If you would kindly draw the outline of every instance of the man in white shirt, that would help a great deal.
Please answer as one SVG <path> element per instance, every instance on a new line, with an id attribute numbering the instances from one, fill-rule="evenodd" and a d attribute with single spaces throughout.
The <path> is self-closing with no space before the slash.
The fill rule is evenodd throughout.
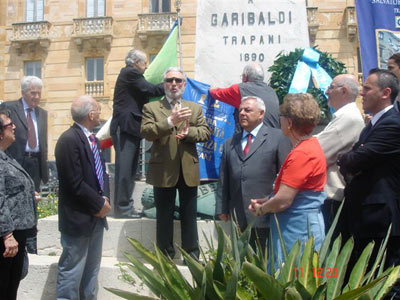
<path id="1" fill-rule="evenodd" d="M 358 139 L 361 131 L 365 125 L 360 111 L 356 105 L 355 100 L 359 93 L 360 88 L 357 80 L 354 75 L 348 74 L 342 74 L 335 77 L 325 93 L 328 95 L 328 105 L 335 109 L 332 119 L 325 129 L 316 136 L 324 152 L 327 163 L 327 183 L 324 190 L 327 194 L 327 198 L 324 203 L 322 209 L 324 217 L 326 231 L 328 231 L 344 196 L 344 192 L 345 182 L 336 163 L 340 155 L 349 151 Z"/>

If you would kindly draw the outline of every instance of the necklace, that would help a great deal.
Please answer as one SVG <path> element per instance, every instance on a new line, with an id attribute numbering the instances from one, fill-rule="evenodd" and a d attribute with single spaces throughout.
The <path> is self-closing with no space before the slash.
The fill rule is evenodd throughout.
<path id="1" fill-rule="evenodd" d="M 295 144 L 294 143 L 293 149 L 298 146 L 301 142 L 310 138 L 312 137 L 309 135 L 305 135 L 307 136 L 303 136 L 299 138 Z"/>

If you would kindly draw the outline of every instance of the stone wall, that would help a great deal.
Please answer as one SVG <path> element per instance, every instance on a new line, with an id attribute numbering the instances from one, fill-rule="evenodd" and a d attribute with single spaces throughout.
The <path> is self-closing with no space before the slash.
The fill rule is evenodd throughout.
<path id="1" fill-rule="evenodd" d="M 102 105 L 102 119 L 107 120 L 112 114 L 112 98 L 115 82 L 120 70 L 124 65 L 124 58 L 128 50 L 134 47 L 144 50 L 149 56 L 158 52 L 163 42 L 165 35 L 150 37 L 145 41 L 139 37 L 138 28 L 138 14 L 149 13 L 149 0 L 128 1 L 124 0 L 106 0 L 106 16 L 113 17 L 112 42 L 109 50 L 100 43 L 95 42 L 93 47 L 86 43 L 81 51 L 77 46 L 73 39 L 74 26 L 73 19 L 85 17 L 85 0 L 74 0 L 66 1 L 60 0 L 44 1 L 51 4 L 45 7 L 44 20 L 50 22 L 49 38 L 50 42 L 47 49 L 42 48 L 37 43 L 33 47 L 24 46 L 20 54 L 10 40 L 13 35 L 13 23 L 24 21 L 25 1 L 21 0 L 0 1 L 0 99 L 13 100 L 20 98 L 20 89 L 19 82 L 23 75 L 24 62 L 32 60 L 42 60 L 42 78 L 44 82 L 41 106 L 49 111 L 49 159 L 54 159 L 53 153 L 55 144 L 59 136 L 71 123 L 69 108 L 71 101 L 80 95 L 85 93 L 85 58 L 90 57 L 104 57 L 104 95 L 98 98 Z M 344 62 L 350 72 L 357 74 L 357 52 L 358 42 L 357 37 L 352 41 L 348 40 L 345 18 L 345 7 L 353 4 L 348 1 L 308 0 L 308 6 L 318 6 L 317 17 L 319 26 L 313 45 L 318 45 L 320 50 L 330 52 L 336 58 Z M 184 0 L 181 7 L 181 15 L 183 17 L 182 32 L 183 67 L 190 77 L 194 75 L 194 67 L 197 0 Z M 171 10 L 175 12 L 175 1 L 171 1 Z"/>

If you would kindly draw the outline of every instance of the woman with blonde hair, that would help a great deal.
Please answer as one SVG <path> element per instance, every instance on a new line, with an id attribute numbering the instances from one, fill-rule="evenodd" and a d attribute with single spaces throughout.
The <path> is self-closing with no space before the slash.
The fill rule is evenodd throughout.
<path id="1" fill-rule="evenodd" d="M 286 95 L 280 109 L 281 127 L 283 132 L 291 141 L 293 148 L 283 164 L 275 182 L 274 191 L 271 196 L 261 199 L 252 199 L 249 208 L 255 215 L 264 215 L 272 212 L 277 218 L 286 249 L 289 251 L 298 239 L 303 243 L 308 239 L 310 230 L 315 239 L 316 250 L 320 247 L 324 238 L 325 230 L 321 207 L 326 197 L 323 191 L 326 180 L 326 160 L 322 149 L 317 139 L 311 135 L 320 118 L 320 110 L 318 104 L 310 94 L 299 93 Z M 274 252 L 276 265 L 283 261 L 284 257 L 277 229 L 275 218 L 271 215 L 270 222 Z"/>

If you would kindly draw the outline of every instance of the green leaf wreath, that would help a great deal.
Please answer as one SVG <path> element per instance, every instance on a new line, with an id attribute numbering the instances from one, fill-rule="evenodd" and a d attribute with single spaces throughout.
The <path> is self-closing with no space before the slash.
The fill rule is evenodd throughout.
<path id="1" fill-rule="evenodd" d="M 270 85 L 275 91 L 281 103 L 282 103 L 284 96 L 288 93 L 296 68 L 298 62 L 302 57 L 304 49 L 298 48 L 287 54 L 282 51 L 277 55 L 273 65 L 268 70 L 271 74 Z M 345 64 L 333 58 L 331 54 L 320 51 L 314 47 L 314 49 L 321 54 L 319 64 L 333 79 L 336 75 L 346 73 L 346 69 Z M 322 92 L 322 91 L 316 88 L 315 87 L 311 79 L 309 85 L 307 92 L 313 95 L 319 104 L 321 111 L 321 121 L 327 121 L 331 118 L 327 102 Z"/>

